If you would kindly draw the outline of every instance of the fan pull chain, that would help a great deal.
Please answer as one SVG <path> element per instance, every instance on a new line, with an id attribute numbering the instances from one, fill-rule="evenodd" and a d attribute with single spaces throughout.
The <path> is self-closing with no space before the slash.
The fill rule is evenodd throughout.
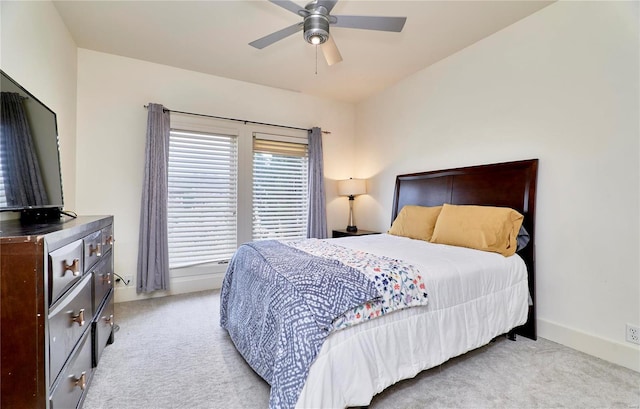
<path id="1" fill-rule="evenodd" d="M 318 73 L 317 71 L 318 63 L 318 45 L 315 45 L 315 75 L 319 74 Z"/>

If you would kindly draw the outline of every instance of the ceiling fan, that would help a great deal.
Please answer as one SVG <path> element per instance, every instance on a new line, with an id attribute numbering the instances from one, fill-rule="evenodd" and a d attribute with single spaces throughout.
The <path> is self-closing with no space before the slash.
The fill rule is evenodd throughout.
<path id="1" fill-rule="evenodd" d="M 302 30 L 306 41 L 313 45 L 320 45 L 329 66 L 342 61 L 342 57 L 330 33 L 330 25 L 337 27 L 396 32 L 402 32 L 407 17 L 358 16 L 336 15 L 329 14 L 339 0 L 315 0 L 309 3 L 303 8 L 290 0 L 268 0 L 271 2 L 302 17 L 303 21 L 274 32 L 248 44 L 260 50 L 297 32 Z"/>

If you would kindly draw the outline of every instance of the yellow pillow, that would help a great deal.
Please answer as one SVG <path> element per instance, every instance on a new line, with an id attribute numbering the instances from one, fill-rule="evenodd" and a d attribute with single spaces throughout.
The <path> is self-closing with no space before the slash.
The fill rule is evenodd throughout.
<path id="1" fill-rule="evenodd" d="M 513 255 L 517 247 L 517 236 L 523 220 L 523 215 L 513 209 L 501 207 L 465 205 L 454 205 L 444 204 L 435 226 L 431 242 L 465 247 L 500 253 L 505 256 Z"/>
<path id="2" fill-rule="evenodd" d="M 438 216 L 443 206 L 430 207 L 405 205 L 397 216 L 388 232 L 389 234 L 428 241 L 431 239 Z"/>

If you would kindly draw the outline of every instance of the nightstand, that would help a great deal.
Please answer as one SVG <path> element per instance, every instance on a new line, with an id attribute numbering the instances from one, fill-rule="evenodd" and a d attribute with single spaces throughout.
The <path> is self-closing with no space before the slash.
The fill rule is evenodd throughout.
<path id="1" fill-rule="evenodd" d="M 375 234 L 380 234 L 380 232 L 364 230 L 360 229 L 354 232 L 348 232 L 347 230 L 343 229 L 341 230 L 333 230 L 332 233 L 332 238 L 346 237 L 351 236 L 361 236 Z"/>

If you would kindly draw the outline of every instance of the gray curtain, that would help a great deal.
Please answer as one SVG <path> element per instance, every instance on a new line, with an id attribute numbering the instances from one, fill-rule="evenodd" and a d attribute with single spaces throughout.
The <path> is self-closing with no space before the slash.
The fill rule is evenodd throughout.
<path id="1" fill-rule="evenodd" d="M 144 178 L 141 209 L 138 260 L 137 283 L 137 293 L 169 289 L 169 269 L 167 215 L 168 187 L 168 165 L 170 122 L 170 114 L 162 105 L 149 103 L 148 108 L 148 115 L 146 139 Z"/>
<path id="2" fill-rule="evenodd" d="M 44 185 L 40 168 L 25 109 L 23 103 L 23 98 L 19 93 L 2 92 L 0 103 L 1 107 L 0 118 L 0 160 L 4 177 L 4 188 L 8 206 L 32 206 L 47 205 L 49 201 Z"/>
<path id="3" fill-rule="evenodd" d="M 314 127 L 309 131 L 308 140 L 309 167 L 308 172 L 308 190 L 309 204 L 307 230 L 307 238 L 328 238 L 327 227 L 323 164 L 322 131 L 319 127 Z"/>

